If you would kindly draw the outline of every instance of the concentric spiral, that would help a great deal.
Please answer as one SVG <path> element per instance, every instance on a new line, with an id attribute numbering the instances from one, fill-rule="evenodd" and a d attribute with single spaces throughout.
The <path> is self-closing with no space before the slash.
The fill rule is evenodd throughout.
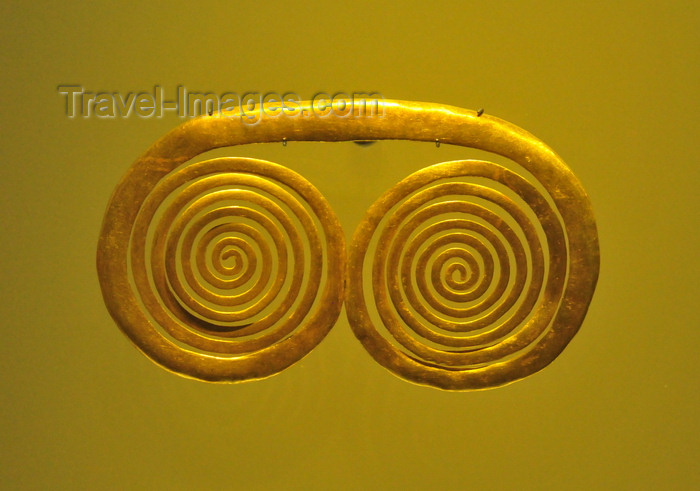
<path id="1" fill-rule="evenodd" d="M 112 298 L 122 304 L 124 295 L 134 302 L 132 315 L 142 316 L 138 323 L 130 321 L 121 324 L 123 329 L 147 355 L 171 370 L 200 379 L 236 381 L 269 376 L 297 361 L 322 339 L 335 322 L 342 304 L 344 248 L 340 226 L 322 195 L 298 174 L 278 165 L 258 160 L 225 158 L 193 163 L 176 169 L 156 181 L 140 203 L 133 203 L 135 213 L 127 244 L 119 244 L 123 252 L 128 247 L 128 265 L 131 272 L 128 291 L 122 285 Z M 142 183 L 127 181 L 119 191 L 126 192 Z M 103 286 L 114 279 L 102 276 Z M 114 260 L 125 258 L 112 254 Z"/>
<path id="2" fill-rule="evenodd" d="M 545 194 L 523 177 L 497 164 L 480 161 L 458 161 L 434 165 L 409 176 L 387 192 L 371 207 L 353 239 L 350 260 L 348 314 L 355 333 L 377 360 L 397 374 L 412 381 L 448 389 L 473 389 L 500 385 L 527 375 L 558 354 L 559 345 L 549 347 L 547 338 L 561 304 L 569 301 L 564 295 L 569 261 L 566 235 L 559 215 Z M 371 290 L 366 292 L 364 277 L 371 277 Z M 533 356 L 541 359 L 540 364 L 530 361 Z"/>
<path id="3" fill-rule="evenodd" d="M 519 127 L 483 112 L 430 103 L 385 100 L 378 111 L 359 109 L 349 117 L 316 112 L 312 101 L 301 102 L 296 111 L 261 111 L 254 125 L 219 114 L 189 120 L 153 144 L 129 169 L 109 201 L 98 244 L 97 267 L 105 304 L 118 325 L 151 360 L 179 374 L 204 380 L 233 382 L 268 377 L 295 363 L 320 342 L 336 320 L 344 302 L 355 335 L 378 362 L 406 380 L 449 390 L 484 389 L 521 379 L 547 366 L 566 346 L 580 328 L 593 295 L 599 271 L 598 236 L 590 200 L 571 170 L 547 145 Z M 492 163 L 471 161 L 445 163 L 423 169 L 398 183 L 371 207 L 355 233 L 346 263 L 344 239 L 338 220 L 323 196 L 301 176 L 276 164 L 248 159 L 218 159 L 192 164 L 194 158 L 212 149 L 256 143 L 303 141 L 368 141 L 393 139 L 419 141 L 473 148 L 506 157 L 525 171 L 522 175 Z"/>

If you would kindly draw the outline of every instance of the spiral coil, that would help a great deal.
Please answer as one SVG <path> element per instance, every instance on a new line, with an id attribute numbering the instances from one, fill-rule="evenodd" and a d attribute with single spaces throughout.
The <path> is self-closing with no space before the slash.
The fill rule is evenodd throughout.
<path id="1" fill-rule="evenodd" d="M 597 234 L 589 200 L 573 174 L 548 147 L 520 128 L 482 113 L 423 103 L 385 101 L 383 117 L 321 117 L 303 104 L 296 117 L 263 113 L 254 127 L 218 115 L 191 120 L 164 137 L 132 166 L 115 191 L 106 212 L 98 249 L 98 272 L 106 305 L 118 325 L 149 358 L 174 373 L 203 380 L 232 382 L 269 377 L 298 361 L 323 339 L 337 319 L 344 302 L 354 335 L 380 364 L 406 380 L 447 390 L 474 390 L 503 385 L 538 371 L 555 359 L 579 329 L 591 299 L 599 271 Z M 525 173 L 484 161 L 451 161 L 422 169 L 399 182 L 373 204 L 355 232 L 346 258 L 342 227 L 324 197 L 301 176 L 277 164 L 252 159 L 227 158 L 193 162 L 194 157 L 213 148 L 259 142 L 375 140 L 402 139 L 460 145 L 497 153 L 516 163 Z"/>
<path id="2" fill-rule="evenodd" d="M 168 368 L 197 378 L 230 380 L 260 378 L 273 374 L 298 360 L 324 337 L 337 318 L 342 302 L 342 279 L 344 260 L 342 232 L 326 201 L 316 189 L 299 175 L 281 166 L 260 160 L 221 158 L 191 164 L 174 170 L 155 183 L 138 208 L 129 239 L 129 260 L 135 298 L 141 312 L 149 318 L 148 329 L 125 327 L 127 332 L 141 349 L 153 356 L 152 336 L 161 336 L 159 345 L 171 348 L 161 363 Z"/>
<path id="3" fill-rule="evenodd" d="M 371 263 L 371 291 L 367 296 L 367 304 L 374 304 L 378 319 L 369 330 L 358 321 L 351 323 L 359 337 L 364 340 L 368 332 L 379 339 L 378 323 L 387 331 L 381 339 L 390 343 L 392 349 L 427 368 L 418 377 L 394 367 L 398 374 L 415 381 L 447 388 L 479 388 L 478 384 L 493 385 L 486 368 L 501 364 L 521 365 L 515 355 L 534 349 L 547 331 L 563 296 L 568 258 L 565 235 L 558 215 L 540 190 L 516 173 L 496 164 L 482 161 L 459 161 L 435 165 L 413 174 L 392 188 L 371 207 L 353 240 L 352 265 Z M 386 362 L 386 344 L 381 350 L 366 342 L 380 362 Z M 353 285 L 364 299 L 364 284 L 357 281 Z M 350 310 L 366 308 L 351 302 Z"/>

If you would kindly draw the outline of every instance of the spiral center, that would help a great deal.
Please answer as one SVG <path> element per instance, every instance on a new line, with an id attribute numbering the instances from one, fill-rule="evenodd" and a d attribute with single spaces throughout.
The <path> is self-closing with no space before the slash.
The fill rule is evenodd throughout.
<path id="1" fill-rule="evenodd" d="M 471 273 L 464 265 L 458 263 L 454 263 L 448 267 L 448 276 L 452 278 L 453 282 L 458 283 L 462 283 L 466 282 L 469 277 Z"/>
<path id="2" fill-rule="evenodd" d="M 224 266 L 230 269 L 233 269 L 237 267 L 240 267 L 241 263 L 240 252 L 233 249 L 227 249 L 222 252 L 221 257 L 221 261 Z"/>

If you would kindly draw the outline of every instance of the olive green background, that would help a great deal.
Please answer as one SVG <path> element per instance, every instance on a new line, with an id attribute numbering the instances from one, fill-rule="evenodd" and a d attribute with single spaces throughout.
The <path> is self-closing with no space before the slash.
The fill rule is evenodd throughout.
<path id="1" fill-rule="evenodd" d="M 0 7 L 2 67 L 0 197 L 2 216 L 0 279 L 1 357 L 0 488 L 9 489 L 690 489 L 700 487 L 699 409 L 698 214 L 698 8 L 696 2 L 325 2 L 292 4 L 285 2 L 137 2 L 58 3 L 4 1 Z M 182 121 L 172 114 L 160 119 L 67 119 L 57 85 L 78 84 L 92 91 L 147 91 L 157 84 L 171 95 L 179 83 L 194 91 L 294 91 L 306 99 L 319 91 L 378 91 L 388 98 L 435 102 L 486 111 L 525 128 L 552 146 L 576 173 L 591 197 L 599 225 L 602 276 L 580 334 L 549 368 L 513 385 L 483 392 L 448 393 L 403 382 L 376 364 L 353 337 L 344 314 L 324 342 L 299 364 L 268 380 L 236 385 L 214 385 L 184 379 L 162 370 L 139 353 L 113 323 L 102 302 L 95 267 L 96 242 L 110 193 L 130 164 L 153 142 Z M 397 181 L 425 165 L 470 156 L 461 149 L 403 142 L 385 142 L 362 148 L 351 143 L 266 145 L 229 149 L 224 154 L 258 157 L 290 166 L 315 184 L 336 209 L 348 238 L 370 204 Z"/>

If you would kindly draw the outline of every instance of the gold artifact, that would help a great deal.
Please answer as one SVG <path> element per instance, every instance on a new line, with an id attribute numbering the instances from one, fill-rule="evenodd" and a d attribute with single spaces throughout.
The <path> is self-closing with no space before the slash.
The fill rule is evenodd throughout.
<path id="1" fill-rule="evenodd" d="M 261 110 L 254 124 L 218 113 L 190 120 L 164 136 L 131 166 L 112 196 L 105 215 L 97 252 L 98 275 L 107 307 L 120 328 L 151 360 L 176 373 L 201 380 L 232 382 L 269 377 L 301 359 L 323 339 L 337 319 L 344 302 L 353 333 L 378 362 L 403 379 L 448 390 L 471 390 L 500 386 L 532 374 L 553 361 L 579 329 L 593 294 L 599 270 L 598 235 L 589 199 L 576 177 L 548 146 L 520 128 L 481 112 L 427 103 L 383 101 L 380 114 L 320 112 L 309 103 L 302 103 L 292 112 Z M 466 146 L 498 154 L 518 164 L 521 173 L 491 162 L 468 160 L 443 163 L 424 168 L 393 186 L 370 207 L 346 250 L 342 228 L 325 198 L 305 178 L 280 165 L 247 158 L 222 158 L 190 163 L 198 155 L 215 148 L 253 143 L 301 141 L 373 141 L 386 139 L 409 140 Z"/>

